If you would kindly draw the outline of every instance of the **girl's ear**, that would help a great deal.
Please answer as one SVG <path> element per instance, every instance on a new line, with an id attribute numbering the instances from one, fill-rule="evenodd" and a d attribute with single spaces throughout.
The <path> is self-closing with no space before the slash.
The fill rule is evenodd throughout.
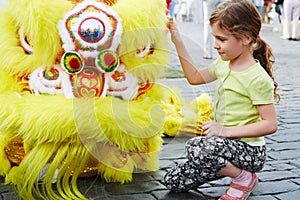
<path id="1" fill-rule="evenodd" d="M 242 42 L 244 45 L 248 45 L 252 42 L 252 38 L 248 35 L 246 35 L 242 37 Z"/>

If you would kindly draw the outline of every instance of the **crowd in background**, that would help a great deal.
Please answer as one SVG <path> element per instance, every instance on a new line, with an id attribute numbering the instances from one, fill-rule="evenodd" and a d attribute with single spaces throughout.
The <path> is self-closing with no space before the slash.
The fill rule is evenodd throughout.
<path id="1" fill-rule="evenodd" d="M 251 0 L 255 5 L 260 13 L 261 13 L 262 19 L 265 24 L 270 24 L 274 26 L 273 31 L 282 31 L 282 38 L 297 41 L 299 38 L 299 34 L 300 4 L 300 0 Z M 172 5 L 171 9 L 172 17 L 176 21 L 180 22 L 184 22 L 205 23 L 205 17 L 208 12 L 209 4 L 218 4 L 214 2 L 221 2 L 221 0 L 172 0 Z"/>
<path id="2" fill-rule="evenodd" d="M 252 0 L 261 14 L 262 15 L 262 19 L 265 24 L 271 24 L 274 26 L 273 31 L 282 31 L 282 38 L 290 40 L 299 41 L 299 36 L 300 4 L 300 0 Z M 184 22 L 205 23 L 206 18 L 209 13 L 209 5 L 216 5 L 223 0 L 167 0 L 168 5 L 170 10 L 169 15 L 176 21 L 180 22 Z M 5 1 L 6 0 L 0 0 L 0 9 Z M 208 54 L 208 58 L 210 57 Z"/>

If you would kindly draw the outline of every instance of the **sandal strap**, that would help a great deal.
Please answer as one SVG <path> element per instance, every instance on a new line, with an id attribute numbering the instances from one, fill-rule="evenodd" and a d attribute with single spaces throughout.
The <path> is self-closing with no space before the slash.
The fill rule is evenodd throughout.
<path id="1" fill-rule="evenodd" d="M 252 188 L 245 186 L 239 185 L 232 182 L 230 185 L 230 187 L 243 191 L 249 192 L 253 189 Z"/>
<path id="2" fill-rule="evenodd" d="M 230 187 L 243 191 L 247 192 L 251 192 L 253 189 L 257 184 L 258 180 L 257 181 L 257 177 L 254 173 L 253 175 L 249 186 L 244 186 L 236 184 L 232 182 L 230 183 Z"/>

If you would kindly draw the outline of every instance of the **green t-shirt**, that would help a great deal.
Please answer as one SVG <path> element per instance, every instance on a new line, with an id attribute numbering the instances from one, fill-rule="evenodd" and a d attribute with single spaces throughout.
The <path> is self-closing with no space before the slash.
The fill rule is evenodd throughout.
<path id="1" fill-rule="evenodd" d="M 208 68 L 210 74 L 219 80 L 218 82 L 215 94 L 214 103 L 214 119 L 219 123 L 225 126 L 241 126 L 257 122 L 261 118 L 255 105 L 268 104 L 272 104 L 274 100 L 274 84 L 272 79 L 258 62 L 244 71 L 238 72 L 232 71 L 229 66 L 229 61 L 224 61 L 219 58 Z M 263 136 L 258 138 L 241 138 L 242 141 L 253 142 L 263 141 Z"/>

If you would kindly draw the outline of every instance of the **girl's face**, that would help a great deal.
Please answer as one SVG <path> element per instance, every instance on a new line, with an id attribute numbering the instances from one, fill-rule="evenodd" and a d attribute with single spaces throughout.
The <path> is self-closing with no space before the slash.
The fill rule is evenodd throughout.
<path id="1" fill-rule="evenodd" d="M 243 39 L 240 39 L 234 36 L 232 33 L 225 29 L 220 27 L 218 23 L 216 23 L 212 25 L 212 33 L 215 39 L 214 46 L 214 47 L 218 52 L 218 53 L 222 59 L 222 60 L 229 61 L 233 61 L 243 57 L 244 53 L 247 52 L 249 53 L 250 49 L 248 43 L 245 43 Z"/>

